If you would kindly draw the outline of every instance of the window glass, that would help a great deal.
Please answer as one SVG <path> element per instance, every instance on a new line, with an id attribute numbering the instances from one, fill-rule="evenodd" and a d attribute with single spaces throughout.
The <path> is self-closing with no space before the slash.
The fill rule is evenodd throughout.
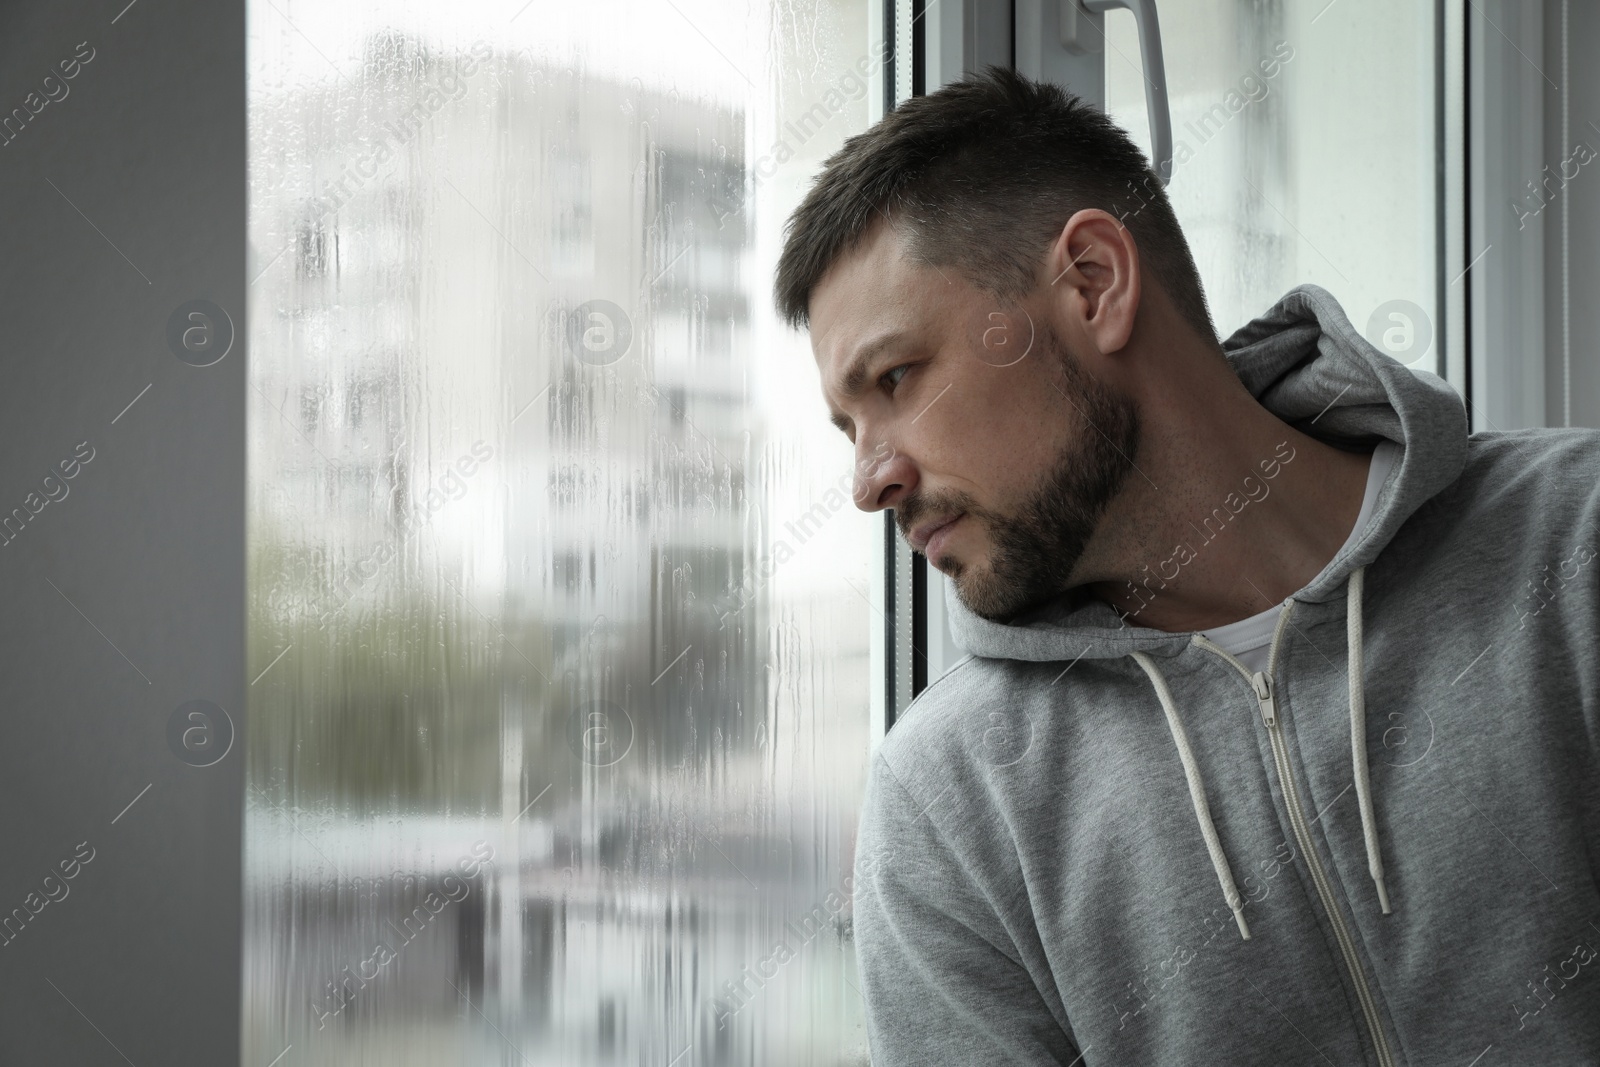
<path id="1" fill-rule="evenodd" d="M 1436 5 L 1367 0 L 1278 0 L 1243 5 L 1232 0 L 1186 0 L 1159 5 L 1170 100 L 1175 166 L 1168 192 L 1194 253 L 1217 329 L 1223 338 L 1261 313 L 1295 285 L 1310 281 L 1332 292 L 1357 330 L 1402 363 L 1437 371 L 1441 354 L 1436 89 Z M 1118 10 L 1107 15 L 1105 68 L 1107 110 L 1146 147 L 1150 144 L 1138 36 L 1131 14 Z"/>
<path id="2" fill-rule="evenodd" d="M 850 502 L 851 449 L 828 423 L 807 338 L 777 324 L 769 293 L 784 220 L 825 156 L 866 124 L 872 74 L 866 0 L 802 5 L 695 0 L 483 4 L 253 0 L 250 4 L 250 621 L 244 1062 L 251 1064 L 834 1064 L 867 1062 L 849 922 L 854 836 L 869 749 L 869 574 L 881 527 Z"/>

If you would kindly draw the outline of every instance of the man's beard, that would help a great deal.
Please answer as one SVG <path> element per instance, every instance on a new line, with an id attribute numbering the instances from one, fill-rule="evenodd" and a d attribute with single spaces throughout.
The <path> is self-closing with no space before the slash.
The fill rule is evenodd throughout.
<path id="1" fill-rule="evenodd" d="M 994 553 L 986 571 L 979 571 L 948 555 L 943 564 L 966 608 L 991 621 L 1003 621 L 1062 594 L 1103 514 L 1133 468 L 1139 437 L 1139 417 L 1133 400 L 1091 377 L 1048 326 L 1042 330 L 1043 356 L 1061 368 L 1063 401 L 1074 429 L 1070 439 L 1015 515 L 1003 515 L 978 506 L 965 492 L 911 500 L 897 512 L 901 533 L 906 536 L 923 515 L 964 513 L 988 528 Z"/>

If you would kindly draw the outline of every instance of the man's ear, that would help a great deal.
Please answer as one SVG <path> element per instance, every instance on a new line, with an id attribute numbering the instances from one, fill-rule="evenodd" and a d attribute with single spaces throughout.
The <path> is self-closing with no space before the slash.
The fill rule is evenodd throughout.
<path id="1" fill-rule="evenodd" d="M 1080 336 L 1102 354 L 1121 351 L 1131 336 L 1141 297 L 1140 255 L 1132 234 L 1116 217 L 1101 209 L 1082 209 L 1070 217 L 1048 253 L 1046 267 L 1051 279 L 1049 300 L 1070 333 Z"/>

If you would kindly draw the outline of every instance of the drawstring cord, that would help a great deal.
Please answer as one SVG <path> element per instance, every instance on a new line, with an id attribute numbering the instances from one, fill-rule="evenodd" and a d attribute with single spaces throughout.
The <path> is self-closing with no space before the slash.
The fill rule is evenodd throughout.
<path id="1" fill-rule="evenodd" d="M 1347 639 L 1349 651 L 1349 698 L 1353 772 L 1370 874 L 1374 881 L 1383 914 L 1391 914 L 1384 874 L 1372 798 L 1366 740 L 1366 713 L 1364 695 L 1363 612 L 1364 566 L 1353 571 L 1347 584 Z M 1242 913 L 1243 904 L 1212 818 L 1201 775 L 1167 682 L 1148 655 L 1137 651 L 1130 653 L 1150 679 L 1166 717 L 1186 777 L 1196 819 L 1224 895 L 1244 940 L 1250 940 L 1250 931 Z M 1196 643 L 1210 644 L 1199 637 Z"/>
<path id="2" fill-rule="evenodd" d="M 1165 713 L 1187 780 L 1193 806 L 1206 846 L 1228 905 L 1232 911 L 1243 939 L 1250 940 L 1249 928 L 1242 913 L 1243 903 L 1218 837 L 1206 797 L 1204 786 L 1183 725 L 1165 679 L 1146 654 L 1135 651 L 1132 656 L 1149 676 Z"/>
<path id="3" fill-rule="evenodd" d="M 1349 578 L 1347 592 L 1347 637 L 1349 668 L 1349 697 L 1353 770 L 1370 874 L 1374 881 L 1383 915 L 1391 913 L 1386 887 L 1373 806 L 1369 776 L 1364 693 L 1363 632 L 1363 605 L 1364 567 L 1355 570 Z"/>

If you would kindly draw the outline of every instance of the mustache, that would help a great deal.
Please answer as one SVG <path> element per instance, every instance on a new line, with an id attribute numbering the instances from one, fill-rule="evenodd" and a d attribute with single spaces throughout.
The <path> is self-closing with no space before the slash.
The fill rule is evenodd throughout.
<path id="1" fill-rule="evenodd" d="M 911 531 L 930 515 L 953 515 L 961 513 L 982 517 L 986 514 L 969 495 L 959 492 L 919 494 L 908 497 L 894 508 L 896 524 L 902 538 L 909 543 Z"/>

